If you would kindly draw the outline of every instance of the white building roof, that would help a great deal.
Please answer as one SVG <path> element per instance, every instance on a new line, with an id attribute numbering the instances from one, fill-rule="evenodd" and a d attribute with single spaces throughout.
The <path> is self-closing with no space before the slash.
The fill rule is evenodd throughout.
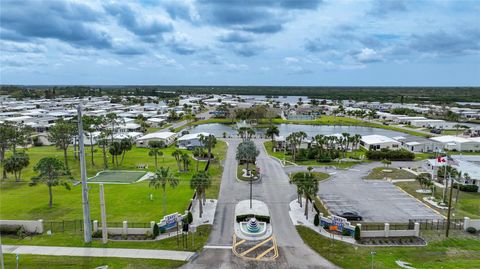
<path id="1" fill-rule="evenodd" d="M 143 136 L 138 138 L 138 140 L 156 139 L 166 139 L 171 138 L 171 137 L 176 135 L 176 133 L 170 132 L 156 132 L 148 134 L 147 134 Z"/>
<path id="2" fill-rule="evenodd" d="M 361 139 L 364 143 L 369 144 L 374 144 L 391 143 L 399 143 L 399 142 L 391 138 L 381 135 L 366 135 L 368 136 L 363 136 Z"/>
<path id="3" fill-rule="evenodd" d="M 200 137 L 200 135 L 207 136 L 211 135 L 209 134 L 211 133 L 201 132 L 199 133 L 197 133 L 187 134 L 178 139 L 178 141 L 182 141 L 187 140 L 196 139 Z"/>
<path id="4" fill-rule="evenodd" d="M 431 139 L 438 142 L 445 143 L 460 143 L 471 142 L 473 141 L 466 138 L 455 136 L 448 135 L 446 136 L 441 136 L 429 138 Z"/>

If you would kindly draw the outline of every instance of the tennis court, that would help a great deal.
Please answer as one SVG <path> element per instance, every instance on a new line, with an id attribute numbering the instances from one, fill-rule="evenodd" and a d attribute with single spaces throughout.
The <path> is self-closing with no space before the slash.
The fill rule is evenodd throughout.
<path id="1" fill-rule="evenodd" d="M 88 183 L 103 183 L 124 184 L 128 184 L 132 183 L 148 178 L 147 172 L 143 171 L 102 171 L 98 173 L 93 177 L 88 179 Z"/>

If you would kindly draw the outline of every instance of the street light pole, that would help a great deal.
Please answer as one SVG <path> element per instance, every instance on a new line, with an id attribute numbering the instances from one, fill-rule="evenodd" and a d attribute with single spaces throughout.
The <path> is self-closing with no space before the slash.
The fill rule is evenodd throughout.
<path id="1" fill-rule="evenodd" d="M 253 178 L 253 174 L 251 174 L 250 177 L 250 209 L 252 209 L 252 188 Z"/>
<path id="2" fill-rule="evenodd" d="M 377 253 L 375 251 L 371 251 L 371 269 L 375 268 L 374 267 L 374 255 Z"/>
<path id="3" fill-rule="evenodd" d="M 92 239 L 91 233 L 91 229 L 90 210 L 88 198 L 88 188 L 86 180 L 87 176 L 86 167 L 85 157 L 84 142 L 84 138 L 82 118 L 82 109 L 80 103 L 77 108 L 78 116 L 78 125 L 79 145 L 80 165 L 82 188 L 82 199 L 84 223 L 84 239 L 85 243 L 90 243 Z"/>

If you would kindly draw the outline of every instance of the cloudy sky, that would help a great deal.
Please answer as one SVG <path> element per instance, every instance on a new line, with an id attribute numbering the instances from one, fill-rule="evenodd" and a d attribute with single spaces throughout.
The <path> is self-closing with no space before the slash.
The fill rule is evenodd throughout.
<path id="1" fill-rule="evenodd" d="M 441 86 L 455 85 L 480 86 L 480 1 L 426 0 L 421 1 L 405 0 L 322 0 L 178 0 L 110 1 L 0 0 L 0 51 L 0 82 L 4 84 L 99 84 L 226 85 L 387 85 L 413 86 L 418 85 Z"/>

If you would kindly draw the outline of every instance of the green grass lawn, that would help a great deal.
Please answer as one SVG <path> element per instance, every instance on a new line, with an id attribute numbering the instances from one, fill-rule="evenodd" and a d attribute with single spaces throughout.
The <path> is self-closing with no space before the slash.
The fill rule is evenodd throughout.
<path id="1" fill-rule="evenodd" d="M 464 131 L 464 129 L 459 129 L 461 130 L 456 131 L 458 130 L 442 130 L 441 134 L 444 135 L 452 135 L 454 136 L 462 134 Z"/>
<path id="2" fill-rule="evenodd" d="M 459 196 L 459 200 L 457 205 L 454 200 L 456 196 L 457 191 L 455 188 L 453 191 L 453 204 L 453 209 L 452 213 L 454 214 L 453 218 L 461 218 L 465 217 L 476 218 L 476 219 L 480 218 L 480 193 L 464 192 L 460 190 Z M 416 192 L 417 189 L 420 189 L 420 185 L 416 182 L 400 182 L 395 184 L 418 199 L 423 202 L 422 198 L 430 195 L 421 194 Z M 442 197 L 443 192 L 443 188 L 435 187 L 435 197 L 439 199 Z M 444 215 L 447 214 L 446 210 L 435 209 Z"/>
<path id="3" fill-rule="evenodd" d="M 179 245 L 177 242 L 177 237 L 173 237 L 157 241 L 133 242 L 135 241 L 110 241 L 106 244 L 102 243 L 101 239 L 95 239 L 89 244 L 85 244 L 83 241 L 83 233 L 79 231 L 75 232 L 60 232 L 49 235 L 45 234 L 20 238 L 15 235 L 2 235 L 2 244 L 11 245 L 28 245 L 51 246 L 80 247 L 114 248 L 129 248 L 152 249 L 177 250 L 198 251 L 202 249 L 210 234 L 211 230 L 211 225 L 204 225 L 197 227 L 194 240 L 195 245 L 192 245 L 191 233 L 188 237 L 188 246 L 185 250 L 182 245 L 181 236 L 179 236 Z"/>
<path id="4" fill-rule="evenodd" d="M 361 162 L 339 162 L 335 161 L 329 162 L 317 162 L 316 160 L 312 160 L 298 161 L 293 162 L 292 157 L 288 152 L 285 156 L 283 151 L 272 152 L 272 141 L 265 141 L 264 145 L 268 154 L 273 157 L 277 158 L 283 162 L 283 160 L 286 160 L 286 166 L 290 163 L 294 163 L 298 165 L 302 165 L 323 166 L 334 166 L 338 168 L 349 168 L 357 164 Z M 347 152 L 346 156 L 347 158 L 354 157 L 358 157 L 364 154 L 365 150 L 361 149 L 351 152 Z"/>
<path id="5" fill-rule="evenodd" d="M 327 173 L 317 172 L 311 172 L 311 173 L 319 182 L 329 178 L 331 176 Z M 297 173 L 293 173 L 289 176 L 292 178 L 296 176 L 294 175 L 300 174 L 307 173 L 309 172 L 295 172 Z"/>
<path id="6" fill-rule="evenodd" d="M 108 265 L 108 269 L 136 268 L 140 269 L 145 268 L 178 268 L 187 262 L 182 261 L 147 259 L 114 258 L 94 257 L 83 257 L 61 256 L 28 255 L 20 255 L 19 260 L 19 268 L 26 269 L 41 269 L 48 268 L 52 269 L 69 268 L 95 268 L 101 266 Z M 5 268 L 16 268 L 16 256 L 13 254 L 4 254 Z"/>
<path id="7" fill-rule="evenodd" d="M 320 235 L 309 228 L 301 226 L 297 226 L 297 230 L 304 241 L 308 245 L 315 251 L 330 261 L 339 266 L 346 269 L 353 268 L 371 268 L 371 255 L 370 253 L 373 249 L 376 253 L 374 260 L 374 268 L 399 268 L 394 261 L 399 260 L 411 263 L 413 267 L 420 269 L 427 268 L 435 269 L 440 268 L 448 269 L 465 268 L 480 268 L 480 239 L 471 237 L 463 238 L 454 237 L 447 239 L 443 239 L 429 240 L 429 244 L 424 247 L 368 247 L 356 246 L 327 238 Z"/>
<path id="8" fill-rule="evenodd" d="M 40 158 L 47 156 L 55 156 L 63 160 L 62 151 L 50 146 L 48 147 L 35 147 L 28 149 L 27 153 L 30 157 L 30 166 L 25 169 L 22 174 L 23 182 L 13 182 L 13 176 L 9 175 L 11 179 L 0 184 L 0 219 L 19 219 L 70 220 L 82 218 L 81 194 L 81 185 L 74 186 L 69 190 L 59 186 L 53 188 L 53 208 L 48 208 L 48 188 L 44 185 L 28 186 L 29 179 L 34 175 L 33 167 Z M 108 221 L 149 222 L 153 220 L 159 221 L 162 217 L 162 193 L 160 189 L 149 188 L 147 181 L 130 184 L 111 184 L 105 185 L 105 192 Z M 178 187 L 174 189 L 167 187 L 167 213 L 182 212 L 186 209 L 194 192 L 190 187 L 189 181 L 194 172 L 196 162 L 192 159 L 189 172 L 178 172 L 177 164 L 171 154 L 176 149 L 172 146 L 163 150 L 166 159 L 159 158 L 159 166 L 169 167 L 180 182 Z M 149 171 L 155 171 L 154 158 L 148 155 L 148 149 L 134 147 L 131 151 L 127 152 L 124 163 L 120 167 L 115 167 L 109 164 L 109 170 L 136 170 L 137 164 L 148 164 Z M 211 188 L 207 190 L 207 198 L 217 198 L 222 170 L 220 163 L 226 152 L 226 146 L 225 142 L 219 142 L 215 148 L 214 153 L 217 159 L 211 166 L 209 170 L 213 180 Z M 100 219 L 100 214 L 98 185 L 89 183 L 89 194 L 92 219 Z M 87 170 L 90 177 L 103 170 L 103 166 L 101 150 L 97 149 L 95 153 L 95 167 L 90 164 L 89 148 L 87 148 Z M 73 157 L 73 151 L 69 150 L 69 163 L 73 177 L 79 179 L 79 164 Z M 200 162 L 200 169 L 204 168 L 206 162 Z M 150 194 L 153 194 L 153 200 L 149 199 Z"/>
<path id="9" fill-rule="evenodd" d="M 405 170 L 401 169 L 394 168 L 388 167 L 377 167 L 372 169 L 371 173 L 364 178 L 369 179 L 377 179 L 382 180 L 386 178 L 393 179 L 413 179 L 417 176 Z M 386 172 L 386 170 L 390 171 L 392 172 Z"/>

